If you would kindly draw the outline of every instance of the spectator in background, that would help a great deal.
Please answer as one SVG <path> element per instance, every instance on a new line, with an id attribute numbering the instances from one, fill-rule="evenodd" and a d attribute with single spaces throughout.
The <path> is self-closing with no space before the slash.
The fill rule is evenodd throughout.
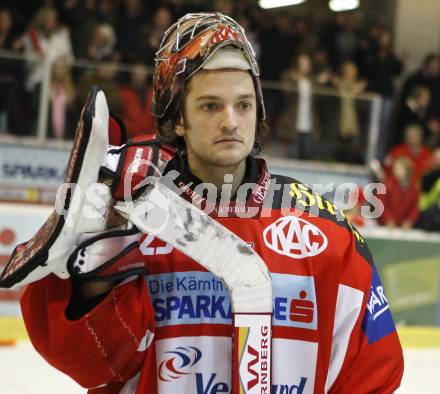
<path id="1" fill-rule="evenodd" d="M 15 59 L 1 58 L 0 63 L 0 133 L 7 131 L 17 133 L 22 131 L 20 119 L 21 97 L 20 75 L 23 63 Z M 13 20 L 12 15 L 8 9 L 4 8 L 0 10 L 0 50 L 17 51 L 20 49 L 20 41 L 12 34 Z"/>
<path id="2" fill-rule="evenodd" d="M 385 98 L 392 98 L 394 91 L 394 83 L 393 79 L 401 73 L 403 66 L 403 62 L 394 52 L 392 45 L 392 38 L 391 34 L 388 30 L 382 29 L 378 34 L 376 46 L 372 43 L 366 55 L 364 68 L 369 83 L 368 86 L 368 90 L 381 94 Z"/>
<path id="3" fill-rule="evenodd" d="M 97 12 L 98 18 L 101 23 L 105 23 L 110 24 L 113 26 L 117 25 L 119 16 L 116 11 L 117 6 L 118 2 L 114 0 L 99 0 L 97 3 Z"/>
<path id="4" fill-rule="evenodd" d="M 422 182 L 422 193 L 420 201 L 420 207 L 421 213 L 415 227 L 428 231 L 440 231 L 440 148 L 438 148 L 433 152 L 434 160 L 434 165 L 433 170 L 424 176 Z"/>
<path id="5" fill-rule="evenodd" d="M 280 80 L 284 71 L 289 67 L 289 62 L 298 47 L 298 43 L 292 31 L 290 17 L 286 14 L 279 14 L 275 16 L 274 25 L 266 31 L 262 32 L 260 41 L 262 48 L 261 70 L 263 79 L 270 80 Z"/>
<path id="6" fill-rule="evenodd" d="M 222 13 L 226 15 L 235 15 L 235 13 L 234 4 L 229 0 L 215 0 L 214 5 L 214 11 Z"/>
<path id="7" fill-rule="evenodd" d="M 415 183 L 419 183 L 423 175 L 433 167 L 433 157 L 431 152 L 427 147 L 423 145 L 423 132 L 421 127 L 416 124 L 407 125 L 404 131 L 404 142 L 401 144 L 391 149 L 385 160 L 385 169 L 388 174 L 391 169 L 395 160 L 400 157 L 405 157 L 411 161 L 413 165 L 412 173 L 414 178 Z"/>
<path id="8" fill-rule="evenodd" d="M 120 18 L 118 32 L 118 50 L 121 54 L 121 61 L 131 63 L 141 60 L 141 56 L 144 37 L 148 28 L 148 19 L 145 7 L 141 0 L 127 0 L 123 2 Z"/>
<path id="9" fill-rule="evenodd" d="M 419 199 L 420 195 L 419 186 L 413 175 L 413 162 L 408 158 L 404 156 L 399 156 L 393 162 L 391 166 L 391 171 L 385 173 L 385 178 L 382 180 L 386 188 L 386 193 L 379 196 L 384 206 L 384 213 L 378 218 L 379 224 L 391 227 L 401 227 L 405 229 L 409 229 L 413 227 L 419 215 Z"/>
<path id="10" fill-rule="evenodd" d="M 200 9 L 194 9 L 194 4 L 189 4 L 187 0 L 165 0 L 164 5 L 169 8 L 172 13 L 172 20 L 174 21 L 176 20 L 183 15 L 190 12 L 196 12 L 200 11 L 201 12 L 206 11 L 205 7 L 203 7 L 200 3 L 199 5 Z"/>
<path id="11" fill-rule="evenodd" d="M 438 201 L 424 212 L 421 213 L 418 220 L 415 225 L 415 227 L 421 229 L 425 231 L 434 232 L 440 232 L 440 198 Z"/>
<path id="12" fill-rule="evenodd" d="M 14 35 L 13 30 L 14 21 L 11 13 L 9 9 L 5 8 L 0 8 L 0 49 L 5 50 L 13 50 L 17 51 L 22 49 L 20 40 Z"/>
<path id="13" fill-rule="evenodd" d="M 59 26 L 57 12 L 53 7 L 43 7 L 38 10 L 24 36 L 23 39 L 25 53 L 29 59 L 29 72 L 26 81 L 26 87 L 28 92 L 33 92 L 36 87 L 42 82 L 43 76 L 43 67 L 42 63 L 43 59 L 48 59 L 52 62 L 63 55 L 68 62 L 73 61 L 73 53 L 70 38 L 70 34 L 67 28 Z"/>
<path id="14" fill-rule="evenodd" d="M 172 23 L 172 17 L 171 13 L 169 9 L 165 7 L 158 7 L 154 13 L 153 18 L 151 25 L 147 31 L 147 35 L 145 39 L 143 53 L 142 63 L 149 65 L 153 65 L 154 63 L 155 54 L 158 49 L 162 39 L 164 33 Z"/>
<path id="15" fill-rule="evenodd" d="M 133 65 L 129 84 L 120 87 L 121 106 L 121 110 L 120 114 L 127 129 L 129 137 L 133 137 L 137 135 L 145 135 L 147 134 L 154 135 L 156 127 L 155 120 L 151 112 L 152 100 L 152 89 L 148 81 L 148 73 L 145 64 L 138 63 Z"/>
<path id="16" fill-rule="evenodd" d="M 285 98 L 284 113 L 278 134 L 287 137 L 289 143 L 288 154 L 291 157 L 297 157 L 300 159 L 309 159 L 312 155 L 312 146 L 311 135 L 313 130 L 314 112 L 313 94 L 312 65 L 310 56 L 305 53 L 301 53 L 293 58 L 291 67 L 284 72 L 282 78 L 284 86 L 292 89 L 292 92 L 286 93 Z"/>
<path id="17" fill-rule="evenodd" d="M 344 63 L 350 61 L 354 61 L 359 40 L 358 23 L 358 14 L 353 12 L 348 14 L 342 13 L 336 15 L 337 30 L 334 38 L 335 52 L 335 67 L 339 68 Z"/>
<path id="18" fill-rule="evenodd" d="M 259 31 L 260 41 L 264 39 L 265 34 L 273 29 L 274 21 L 272 14 L 268 14 L 265 10 L 258 6 L 258 4 L 254 4 L 248 3 L 246 7 L 247 10 L 246 13 L 250 18 L 255 29 Z M 239 5 L 236 6 L 239 7 Z"/>
<path id="19" fill-rule="evenodd" d="M 259 31 L 259 42 L 261 46 L 261 59 L 260 66 L 261 76 L 263 80 L 276 81 L 280 81 L 283 73 L 289 66 L 289 64 L 299 45 L 293 33 L 291 17 L 285 13 L 270 14 L 258 7 L 253 7 L 250 12 L 254 21 L 257 23 Z M 265 104 L 267 117 L 266 121 L 270 129 L 277 129 L 278 127 L 283 108 L 283 93 L 275 89 L 269 89 L 265 91 Z"/>
<path id="20" fill-rule="evenodd" d="M 250 19 L 246 16 L 243 15 L 237 18 L 236 17 L 237 22 L 245 29 L 248 39 L 254 51 L 257 61 L 259 61 L 261 56 L 261 45 L 260 45 L 258 32 L 252 28 Z"/>
<path id="21" fill-rule="evenodd" d="M 116 43 L 116 35 L 112 25 L 106 23 L 102 23 L 97 25 L 93 33 L 87 52 L 87 57 L 91 60 L 97 61 L 101 61 L 104 59 L 108 59 L 117 60 L 117 56 L 114 51 Z"/>
<path id="22" fill-rule="evenodd" d="M 161 42 L 162 38 L 159 33 L 163 34 L 170 26 L 166 24 L 172 22 L 172 15 L 170 11 L 167 7 L 158 7 L 154 13 L 153 18 L 153 24 L 152 28 L 150 32 L 150 45 L 156 49 L 158 48 Z"/>
<path id="23" fill-rule="evenodd" d="M 121 107 L 121 100 L 118 85 L 116 81 L 117 68 L 118 64 L 110 59 L 108 58 L 98 64 L 97 68 L 87 72 L 80 77 L 78 84 L 78 98 L 77 103 L 80 109 L 86 99 L 91 85 L 98 85 L 105 93 L 108 105 L 110 110 L 116 113 L 120 113 Z"/>
<path id="24" fill-rule="evenodd" d="M 366 63 L 363 66 L 368 82 L 367 90 L 380 94 L 382 98 L 382 109 L 380 118 L 378 148 L 378 157 L 383 160 L 386 150 L 387 133 L 392 107 L 392 102 L 394 91 L 394 78 L 401 74 L 403 63 L 393 51 L 391 33 L 383 28 L 378 35 L 377 50 L 372 46 L 364 59 Z"/>
<path id="25" fill-rule="evenodd" d="M 436 117 L 435 115 L 428 112 L 431 102 L 431 94 L 429 88 L 423 85 L 415 85 L 397 113 L 395 121 L 395 134 L 394 141 L 399 144 L 402 140 L 403 129 L 409 124 L 418 124 L 423 128 L 424 134 L 424 139 L 427 146 L 432 149 L 439 145 L 440 139 L 440 131 L 439 116 Z"/>
<path id="26" fill-rule="evenodd" d="M 315 9 L 310 12 L 307 18 L 304 19 L 307 28 L 306 35 L 302 44 L 302 48 L 309 53 L 314 53 L 323 50 L 326 56 L 326 62 L 330 65 L 329 51 L 329 47 L 325 47 L 325 40 L 323 39 L 323 35 L 326 34 L 326 30 L 328 25 L 328 20 L 324 16 L 325 11 L 316 9 Z"/>
<path id="27" fill-rule="evenodd" d="M 301 17 L 297 17 L 291 20 L 292 31 L 293 37 L 297 46 L 296 51 L 311 53 L 315 50 L 318 45 L 318 39 L 314 32 L 310 31 L 308 22 L 305 18 Z"/>
<path id="28" fill-rule="evenodd" d="M 312 55 L 313 69 L 313 74 L 315 75 L 317 84 L 321 86 L 331 86 L 332 81 L 333 77 L 333 71 L 331 65 L 329 61 L 327 51 L 323 48 L 319 48 L 314 51 Z"/>
<path id="29" fill-rule="evenodd" d="M 340 107 L 340 99 L 333 92 L 326 89 L 333 89 L 334 75 L 328 56 L 327 51 L 323 48 L 319 48 L 312 54 L 313 66 L 313 73 L 318 89 L 314 97 L 316 105 L 316 111 L 317 121 L 319 125 L 324 125 L 322 132 L 323 136 L 325 132 L 326 147 L 328 147 L 329 158 L 334 161 L 336 153 L 339 146 L 339 124 L 337 114 Z"/>
<path id="30" fill-rule="evenodd" d="M 368 74 L 368 70 L 365 69 L 370 61 L 371 54 L 377 53 L 379 45 L 379 38 L 383 31 L 383 27 L 378 24 L 374 23 L 368 29 L 365 33 L 359 36 L 358 46 L 356 52 L 356 62 L 359 68 L 360 75 L 365 76 Z"/>
<path id="31" fill-rule="evenodd" d="M 70 34 L 68 29 L 59 25 L 57 11 L 52 7 L 43 7 L 38 10 L 23 37 L 23 41 L 25 54 L 29 60 L 27 64 L 27 74 L 25 84 L 25 88 L 29 96 L 29 106 L 31 114 L 31 123 L 28 128 L 34 128 L 37 124 L 36 120 L 37 116 L 40 89 L 44 76 L 44 68 L 46 64 L 49 66 L 59 57 L 64 57 L 68 63 L 73 61 L 73 53 L 70 38 Z"/>
<path id="32" fill-rule="evenodd" d="M 51 109 L 50 124 L 51 136 L 56 139 L 72 138 L 73 134 L 66 135 L 66 123 L 69 131 L 73 130 L 71 126 L 73 123 L 73 110 L 75 95 L 72 78 L 68 64 L 66 62 L 64 57 L 60 57 L 54 62 L 52 70 L 51 92 L 50 101 L 50 111 Z"/>
<path id="33" fill-rule="evenodd" d="M 440 147 L 440 113 L 439 113 L 435 116 L 430 117 L 426 123 L 426 128 L 428 132 L 428 134 L 426 137 L 426 143 L 428 147 L 432 150 L 437 149 L 435 148 Z"/>
<path id="34" fill-rule="evenodd" d="M 435 113 L 438 115 L 440 111 L 440 55 L 431 53 L 426 56 L 420 69 L 408 77 L 404 83 L 401 91 L 400 100 L 400 105 L 403 105 L 415 86 L 424 86 L 428 88 L 431 94 L 431 102 L 427 112 L 431 114 Z"/>
<path id="35" fill-rule="evenodd" d="M 363 154 L 363 149 L 361 135 L 361 129 L 356 102 L 356 97 L 366 89 L 367 81 L 359 79 L 357 66 L 352 62 L 345 62 L 341 67 L 340 77 L 334 77 L 334 83 L 340 95 L 339 128 L 340 145 L 339 149 L 338 160 L 344 162 L 360 164 L 364 163 Z"/>
<path id="36" fill-rule="evenodd" d="M 75 57 L 80 58 L 88 58 L 88 53 L 87 53 L 90 40 L 97 26 L 100 22 L 99 15 L 97 8 L 96 0 L 70 0 L 65 2 L 64 3 L 64 13 L 63 11 L 64 18 L 70 26 L 72 35 L 72 41 Z"/>
<path id="37" fill-rule="evenodd" d="M 420 202 L 420 210 L 424 212 L 439 201 L 440 201 L 440 148 L 437 148 L 433 153 L 433 166 L 432 170 L 428 172 L 424 175 L 422 179 L 421 185 L 422 192 Z"/>

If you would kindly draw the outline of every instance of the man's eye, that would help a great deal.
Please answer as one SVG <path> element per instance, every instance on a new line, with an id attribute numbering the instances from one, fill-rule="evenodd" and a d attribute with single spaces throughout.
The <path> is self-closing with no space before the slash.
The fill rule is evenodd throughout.
<path id="1" fill-rule="evenodd" d="M 210 112 L 218 110 L 220 106 L 216 103 L 206 103 L 202 105 L 202 110 Z"/>
<path id="2" fill-rule="evenodd" d="M 252 107 L 252 103 L 247 101 L 243 101 L 245 102 L 240 102 L 239 105 L 239 109 L 242 111 L 247 111 L 251 109 Z"/>

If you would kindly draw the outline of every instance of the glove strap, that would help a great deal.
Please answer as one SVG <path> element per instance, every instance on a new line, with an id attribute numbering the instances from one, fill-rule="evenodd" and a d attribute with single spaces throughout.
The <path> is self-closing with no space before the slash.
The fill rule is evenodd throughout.
<path id="1" fill-rule="evenodd" d="M 146 270 L 142 255 L 139 248 L 139 241 L 142 235 L 135 227 L 128 229 L 124 226 L 103 233 L 101 232 L 79 244 L 69 258 L 67 265 L 69 273 L 72 278 L 86 281 L 114 281 L 126 278 L 135 275 L 146 275 Z"/>

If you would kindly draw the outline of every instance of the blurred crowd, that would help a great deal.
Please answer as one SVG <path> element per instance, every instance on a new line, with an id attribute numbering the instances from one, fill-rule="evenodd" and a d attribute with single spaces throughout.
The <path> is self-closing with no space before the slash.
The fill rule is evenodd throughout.
<path id="1" fill-rule="evenodd" d="M 186 12 L 219 11 L 234 17 L 246 30 L 260 64 L 270 132 L 267 144 L 277 143 L 284 155 L 292 158 L 328 160 L 366 165 L 366 149 L 371 123 L 373 99 L 380 103 L 377 124 L 376 177 L 385 183 L 391 192 L 383 200 L 386 210 L 380 222 L 390 226 L 440 228 L 440 58 L 438 53 L 427 54 L 416 71 L 405 74 L 407 55 L 394 51 L 391 29 L 376 23 L 361 21 L 358 12 L 349 12 L 324 15 L 316 11 L 305 17 L 282 12 L 269 12 L 245 0 L 208 2 L 201 0 L 53 0 L 28 3 L 18 1 L 0 2 L 0 103 L 0 131 L 22 135 L 35 134 L 46 61 L 52 65 L 50 74 L 48 136 L 57 139 L 71 139 L 74 132 L 74 124 L 91 84 L 98 84 L 105 91 L 111 110 L 122 117 L 131 136 L 155 132 L 155 123 L 150 111 L 152 97 L 151 78 L 154 56 L 164 32 L 175 20 Z M 26 57 L 25 63 L 13 54 Z"/>
<path id="2" fill-rule="evenodd" d="M 372 176 L 372 181 L 381 183 L 385 186 L 384 190 L 374 193 L 377 200 L 383 207 L 383 213 L 378 217 L 377 221 L 365 219 L 361 212 L 362 207 L 371 206 L 360 189 L 360 196 L 355 207 L 346 212 L 347 216 L 359 227 L 378 224 L 392 228 L 410 229 L 414 228 L 429 231 L 440 232 L 440 146 L 432 150 L 424 143 L 424 135 L 423 128 L 415 123 L 407 125 L 404 130 L 403 142 L 391 148 L 386 157 L 382 162 L 376 159 L 371 162 Z"/>

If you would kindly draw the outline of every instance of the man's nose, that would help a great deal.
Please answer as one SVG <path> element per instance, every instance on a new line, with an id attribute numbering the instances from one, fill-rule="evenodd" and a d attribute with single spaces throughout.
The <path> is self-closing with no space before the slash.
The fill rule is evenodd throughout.
<path id="1" fill-rule="evenodd" d="M 222 131 L 228 132 L 232 132 L 236 130 L 238 127 L 237 116 L 236 112 L 232 106 L 226 106 L 223 111 L 222 114 L 221 123 L 221 127 Z"/>

